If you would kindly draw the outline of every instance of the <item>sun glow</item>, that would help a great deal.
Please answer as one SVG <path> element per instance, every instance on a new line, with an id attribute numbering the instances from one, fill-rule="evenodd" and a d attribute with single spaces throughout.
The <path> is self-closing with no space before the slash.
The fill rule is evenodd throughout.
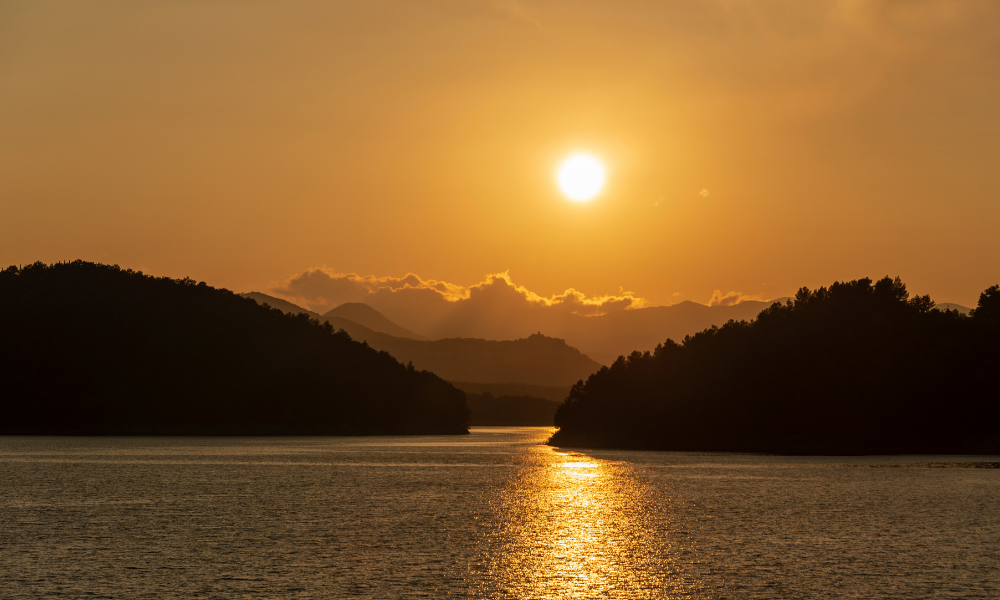
<path id="1" fill-rule="evenodd" d="M 575 154 L 564 160 L 558 171 L 557 178 L 558 184 L 563 193 L 569 198 L 576 201 L 584 201 L 592 199 L 601 191 L 605 180 L 605 169 L 601 162 L 596 158 L 588 154 Z"/>

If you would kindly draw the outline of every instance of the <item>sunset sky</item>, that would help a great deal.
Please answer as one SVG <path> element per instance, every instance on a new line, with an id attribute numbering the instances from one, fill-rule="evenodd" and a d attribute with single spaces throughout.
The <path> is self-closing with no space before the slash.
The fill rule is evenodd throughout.
<path id="1" fill-rule="evenodd" d="M 356 274 L 354 281 L 415 276 L 461 293 L 493 273 L 506 272 L 512 283 L 546 299 L 574 288 L 585 297 L 630 297 L 652 306 L 690 300 L 708 303 L 716 290 L 769 299 L 843 279 L 900 275 L 911 291 L 973 307 L 981 290 L 1000 281 L 1000 3 L 995 0 L 846 0 L 508 1 L 471 0 L 30 2 L 0 2 L 0 264 L 80 259 L 119 264 L 157 275 L 188 276 L 234 290 L 274 292 L 309 301 L 302 274 Z M 595 156 L 606 168 L 606 185 L 594 199 L 578 202 L 566 198 L 555 182 L 561 160 L 580 151 Z"/>

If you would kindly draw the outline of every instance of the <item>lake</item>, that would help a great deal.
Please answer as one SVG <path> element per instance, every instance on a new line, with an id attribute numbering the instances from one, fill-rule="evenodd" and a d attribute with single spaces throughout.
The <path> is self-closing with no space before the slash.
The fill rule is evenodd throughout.
<path id="1" fill-rule="evenodd" d="M 569 450 L 542 446 L 551 428 L 474 428 L 470 436 L 311 438 L 118 438 L 0 437 L 0 598 L 12 598 L 627 598 L 1000 598 L 1000 468 L 1000 457 L 782 457 L 732 454 Z"/>

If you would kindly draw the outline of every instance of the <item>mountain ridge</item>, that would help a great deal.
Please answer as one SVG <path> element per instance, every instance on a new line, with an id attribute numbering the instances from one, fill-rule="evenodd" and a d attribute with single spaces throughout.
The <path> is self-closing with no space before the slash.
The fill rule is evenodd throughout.
<path id="1" fill-rule="evenodd" d="M 258 293 L 253 294 L 274 306 L 279 304 L 285 312 L 304 312 L 322 321 L 326 317 L 343 317 L 372 331 L 415 340 L 467 339 L 502 340 L 522 339 L 537 332 L 553 338 L 565 340 L 567 344 L 603 365 L 609 365 L 618 357 L 636 351 L 651 350 L 668 339 L 677 341 L 711 326 L 720 326 L 731 320 L 740 321 L 754 319 L 764 310 L 776 302 L 783 303 L 787 298 L 766 301 L 748 300 L 733 304 L 711 306 L 692 301 L 685 301 L 671 305 L 617 310 L 594 316 L 577 315 L 571 312 L 549 312 L 538 307 L 527 310 L 505 310 L 505 304 L 474 310 L 456 305 L 423 305 L 426 298 L 404 305 L 381 302 L 375 297 L 359 302 L 342 303 L 321 316 L 289 302 Z M 958 305 L 947 305 L 965 312 L 969 310 Z"/>
<path id="2" fill-rule="evenodd" d="M 595 316 L 584 316 L 565 311 L 554 311 L 538 305 L 525 306 L 517 297 L 503 298 L 492 304 L 475 306 L 431 302 L 425 296 L 414 296 L 404 303 L 397 298 L 391 301 L 375 296 L 363 300 L 391 321 L 431 339 L 458 338 L 475 338 L 501 340 L 518 339 L 537 332 L 566 341 L 571 346 L 604 364 L 609 364 L 620 355 L 626 355 L 635 350 L 650 350 L 669 338 L 677 341 L 713 325 L 720 326 L 731 320 L 751 320 L 774 303 L 786 300 L 762 301 L 749 300 L 726 306 L 713 306 L 687 301 L 672 305 L 618 310 Z"/>
<path id="3" fill-rule="evenodd" d="M 383 333 L 394 337 L 411 339 L 423 341 L 427 341 L 427 338 L 395 323 L 387 318 L 375 308 L 361 302 L 347 302 L 317 317 L 321 321 L 333 317 L 344 318 L 363 326 L 373 331 Z"/>

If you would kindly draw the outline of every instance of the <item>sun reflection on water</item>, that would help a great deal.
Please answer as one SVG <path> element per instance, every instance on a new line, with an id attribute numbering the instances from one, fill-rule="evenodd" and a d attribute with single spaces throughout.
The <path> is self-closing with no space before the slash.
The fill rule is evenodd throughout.
<path id="1" fill-rule="evenodd" d="M 651 499 L 640 478 L 635 477 L 628 465 L 540 447 L 537 466 L 523 471 L 509 480 L 501 509 L 502 515 L 489 562 L 494 596 L 509 598 L 659 598 L 685 596 L 685 578 L 679 574 L 679 562 L 671 558 L 678 550 L 671 545 L 670 533 L 648 521 L 646 505 Z"/>

